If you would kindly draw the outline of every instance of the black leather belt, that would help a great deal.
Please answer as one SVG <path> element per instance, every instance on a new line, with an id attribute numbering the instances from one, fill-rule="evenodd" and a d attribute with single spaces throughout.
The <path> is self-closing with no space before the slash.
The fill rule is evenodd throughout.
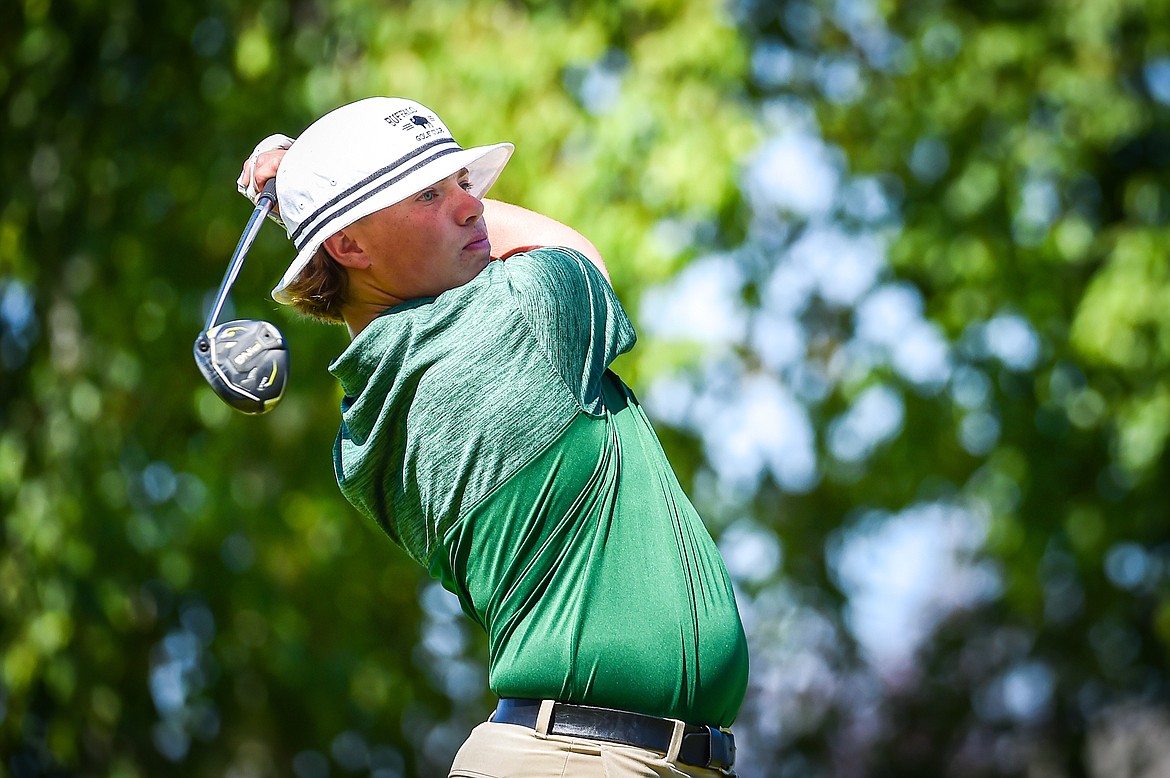
<path id="1" fill-rule="evenodd" d="M 548 733 L 552 735 L 579 737 L 640 747 L 666 754 L 674 731 L 674 720 L 617 710 L 557 702 L 553 706 Z M 731 733 L 717 728 L 686 724 L 677 760 L 691 766 L 729 771 L 735 763 L 735 740 Z M 535 729 L 541 701 L 533 699 L 501 698 L 489 721 L 517 725 Z"/>

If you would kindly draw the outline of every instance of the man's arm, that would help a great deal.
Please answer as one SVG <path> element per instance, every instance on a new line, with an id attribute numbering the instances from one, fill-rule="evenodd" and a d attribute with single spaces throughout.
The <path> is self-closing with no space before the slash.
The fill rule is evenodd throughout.
<path id="1" fill-rule="evenodd" d="M 609 280 L 608 272 L 600 253 L 589 240 L 573 229 L 551 218 L 519 206 L 484 197 L 484 217 L 492 247 L 492 257 L 505 257 L 519 249 L 541 246 L 561 246 L 579 251 Z"/>

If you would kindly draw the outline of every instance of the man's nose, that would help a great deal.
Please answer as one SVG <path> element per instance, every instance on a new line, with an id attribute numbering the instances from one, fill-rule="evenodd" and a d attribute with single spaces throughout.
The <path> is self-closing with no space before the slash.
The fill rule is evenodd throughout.
<path id="1" fill-rule="evenodd" d="M 462 223 L 468 223 L 477 219 L 484 213 L 484 207 L 481 199 L 460 187 L 459 190 L 460 194 L 458 202 L 458 220 Z"/>

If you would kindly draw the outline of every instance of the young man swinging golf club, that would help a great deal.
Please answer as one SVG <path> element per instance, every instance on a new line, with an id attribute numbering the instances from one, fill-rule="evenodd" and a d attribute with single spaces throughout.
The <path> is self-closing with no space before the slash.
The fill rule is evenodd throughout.
<path id="1" fill-rule="evenodd" d="M 255 151 L 238 183 L 253 194 L 275 173 L 280 215 L 298 253 L 272 295 L 313 317 L 345 324 L 353 340 L 329 368 L 345 390 L 333 463 L 343 495 L 454 594 L 489 637 L 489 685 L 500 701 L 489 721 L 475 728 L 456 757 L 449 776 L 733 776 L 734 742 L 729 729 L 746 692 L 746 642 L 726 568 L 712 539 L 682 490 L 636 397 L 607 366 L 635 343 L 634 330 L 608 281 L 603 260 L 587 239 L 553 219 L 484 197 L 514 150 L 507 142 L 462 150 L 434 111 L 406 99 L 377 97 L 342 106 L 317 120 L 286 150 Z"/>

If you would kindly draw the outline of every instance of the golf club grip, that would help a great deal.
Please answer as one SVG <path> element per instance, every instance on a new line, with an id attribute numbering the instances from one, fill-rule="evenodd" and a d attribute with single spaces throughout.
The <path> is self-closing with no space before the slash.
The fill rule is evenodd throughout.
<path id="1" fill-rule="evenodd" d="M 258 209 L 264 202 L 268 202 L 268 208 L 264 211 L 264 216 L 267 216 L 277 202 L 276 187 L 276 177 L 274 176 L 268 180 L 258 196 L 256 203 Z"/>

